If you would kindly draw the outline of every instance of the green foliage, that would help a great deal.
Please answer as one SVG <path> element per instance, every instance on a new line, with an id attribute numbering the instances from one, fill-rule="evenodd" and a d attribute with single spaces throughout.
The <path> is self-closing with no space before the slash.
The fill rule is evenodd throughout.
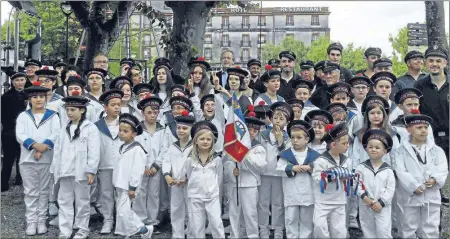
<path id="1" fill-rule="evenodd" d="M 408 70 L 406 65 L 403 61 L 404 58 L 408 51 L 408 46 L 407 42 L 408 38 L 407 33 L 408 32 L 407 27 L 404 27 L 399 30 L 395 36 L 394 37 L 391 33 L 389 36 L 389 41 L 391 44 L 394 51 L 393 52 L 392 63 L 393 61 L 393 72 L 396 76 L 400 76 L 404 74 Z"/>
<path id="2" fill-rule="evenodd" d="M 308 48 L 302 41 L 295 40 L 293 37 L 289 36 L 289 37 L 284 38 L 282 42 L 278 45 L 266 44 L 263 48 L 263 57 L 262 62 L 266 62 L 269 60 L 273 58 L 278 59 L 278 56 L 281 51 L 288 50 L 293 51 L 296 55 L 298 60 L 299 59 L 305 59 L 309 49 Z M 296 65 L 294 70 L 297 72 L 300 70 L 299 65 Z"/>
<path id="3" fill-rule="evenodd" d="M 263 61 L 267 61 L 272 58 L 278 58 L 279 51 L 288 50 L 292 50 L 296 54 L 297 58 L 297 66 L 294 68 L 297 73 L 299 70 L 299 63 L 303 60 L 311 60 L 316 63 L 322 60 L 327 60 L 327 53 L 326 51 L 328 46 L 331 42 L 327 36 L 321 36 L 308 47 L 302 41 L 296 40 L 292 37 L 287 37 L 283 39 L 282 43 L 278 45 L 266 44 L 263 48 Z M 364 54 L 365 48 L 361 47 L 355 48 L 353 44 L 351 43 L 344 47 L 343 56 L 341 62 L 342 65 L 347 68 L 354 71 L 364 69 L 366 65 L 364 58 Z"/>
<path id="4" fill-rule="evenodd" d="M 63 59 L 65 52 L 66 20 L 66 18 L 60 7 L 60 1 L 53 0 L 55 1 L 33 1 L 37 14 L 42 18 L 42 44 L 41 49 L 42 59 L 44 62 L 49 60 L 52 61 L 58 58 Z M 20 22 L 20 43 L 32 39 L 36 36 L 38 24 L 38 18 L 30 16 L 22 12 L 19 14 Z M 69 57 L 75 57 L 79 42 L 82 32 L 82 28 L 75 16 L 72 14 L 69 19 Z M 7 27 L 10 25 L 11 36 L 14 36 L 14 15 L 12 15 L 11 20 L 5 22 L 1 29 L 2 33 L 2 41 L 6 40 Z M 19 51 L 23 54 L 24 50 Z M 20 56 L 23 60 L 23 55 Z"/>

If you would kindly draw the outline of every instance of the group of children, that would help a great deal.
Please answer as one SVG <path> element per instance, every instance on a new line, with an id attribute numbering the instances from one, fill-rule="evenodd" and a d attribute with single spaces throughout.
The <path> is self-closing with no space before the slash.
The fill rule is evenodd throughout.
<path id="1" fill-rule="evenodd" d="M 67 82 L 67 97 L 53 101 L 48 98 L 49 88 L 40 86 L 38 82 L 25 90 L 29 98 L 29 109 L 19 115 L 16 129 L 17 139 L 21 146 L 20 168 L 23 179 L 26 209 L 27 235 L 43 234 L 47 232 L 46 219 L 51 196 L 57 197 L 60 238 L 70 238 L 74 229 L 78 229 L 74 238 L 85 238 L 89 236 L 90 206 L 95 202 L 104 218 L 101 234 L 110 234 L 115 227 L 114 234 L 126 236 L 139 235 L 144 238 L 151 238 L 163 198 L 169 202 L 173 238 L 204 238 L 207 227 L 214 238 L 225 238 L 225 231 L 221 216 L 224 207 L 229 213 L 231 238 L 268 238 L 273 228 L 275 238 L 283 238 L 284 228 L 288 238 L 346 238 L 348 227 L 360 227 L 366 238 L 391 238 L 392 220 L 402 238 L 416 237 L 435 238 L 439 237 L 440 189 L 444 184 L 448 173 L 445 152 L 432 141 L 430 118 L 417 110 L 421 92 L 413 88 L 402 89 L 396 94 L 395 103 L 380 95 L 350 97 L 355 87 L 369 87 L 380 82 L 392 85 L 394 76 L 386 73 L 376 74 L 373 78 L 354 77 L 348 83 L 340 82 L 327 86 L 331 104 L 324 109 L 316 108 L 308 99 L 315 87 L 310 82 L 299 79 L 294 88 L 297 97 L 286 102 L 276 93 L 280 86 L 280 72 L 268 68 L 261 78 L 267 91 L 255 99 L 245 94 L 241 87 L 249 72 L 239 68 L 227 68 L 227 86 L 220 86 L 217 76 L 207 77 L 208 63 L 201 58 L 190 62 L 191 77 L 185 86 L 168 84 L 170 67 L 167 61 L 157 61 L 154 71 L 157 75 L 152 85 L 143 83 L 136 85 L 126 76 L 116 78 L 97 101 L 87 99 L 85 91 L 86 82 L 78 76 L 71 76 Z M 237 95 L 251 141 L 251 147 L 242 162 L 236 162 L 224 152 L 225 114 L 233 109 L 231 90 Z M 393 103 L 403 112 L 391 125 L 389 117 Z M 89 73 L 104 76 L 100 70 L 92 69 Z M 358 107 L 348 107 L 349 101 Z M 359 224 L 356 220 L 359 211 Z"/>

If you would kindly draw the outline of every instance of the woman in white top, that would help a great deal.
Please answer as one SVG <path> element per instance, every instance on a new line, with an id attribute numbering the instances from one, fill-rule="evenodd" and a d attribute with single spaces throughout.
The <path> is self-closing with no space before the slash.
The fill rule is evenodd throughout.
<path id="1" fill-rule="evenodd" d="M 172 68 L 168 59 L 162 57 L 155 60 L 155 65 L 153 69 L 154 77 L 151 82 L 154 87 L 154 94 L 158 97 L 163 101 L 157 120 L 160 121 L 165 113 L 171 109 L 169 102 L 172 94 L 171 90 L 174 85 L 173 79 L 171 73 Z"/>
<path id="2" fill-rule="evenodd" d="M 124 76 L 122 76 L 115 78 L 110 84 L 110 89 L 118 89 L 123 91 L 124 95 L 122 98 L 121 111 L 121 113 L 125 113 L 134 114 L 136 110 L 133 104 L 132 98 L 133 94 L 132 90 L 133 88 L 133 84 L 132 80 L 128 77 Z"/>

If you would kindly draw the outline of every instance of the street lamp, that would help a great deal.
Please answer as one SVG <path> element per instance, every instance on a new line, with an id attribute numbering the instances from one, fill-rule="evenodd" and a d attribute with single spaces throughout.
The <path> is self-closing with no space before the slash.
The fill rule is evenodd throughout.
<path id="1" fill-rule="evenodd" d="M 63 13 L 66 17 L 66 31 L 65 48 L 65 62 L 68 62 L 68 31 L 69 17 L 72 13 L 73 11 L 69 3 L 70 2 L 65 1 L 60 4 L 60 7 Z"/>

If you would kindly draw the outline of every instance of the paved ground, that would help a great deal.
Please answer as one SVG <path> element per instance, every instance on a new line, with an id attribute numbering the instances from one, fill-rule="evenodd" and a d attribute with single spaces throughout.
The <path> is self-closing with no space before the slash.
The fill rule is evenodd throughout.
<path id="1" fill-rule="evenodd" d="M 20 186 L 12 186 L 9 191 L 1 193 L 1 231 L 0 238 L 25 238 L 25 208 L 23 198 L 23 188 Z M 90 238 L 122 238 L 119 236 L 114 236 L 113 234 L 107 235 L 100 235 L 99 232 L 102 225 L 100 221 L 95 221 L 90 224 L 91 233 Z M 444 213 L 442 222 L 443 228 L 441 235 L 441 238 L 449 238 L 449 207 L 442 207 L 443 213 Z M 57 238 L 59 233 L 59 229 L 49 226 L 49 232 L 43 236 L 35 236 L 31 238 Z M 171 230 L 169 225 L 163 229 L 161 234 L 152 236 L 154 238 L 171 238 Z M 362 233 L 357 230 L 350 230 L 350 238 L 362 238 Z M 12 185 L 15 177 L 15 169 L 13 169 L 13 173 L 10 183 Z M 445 188 L 446 195 L 450 195 L 448 186 Z M 227 220 L 223 224 L 228 225 Z M 447 180 L 447 186 L 449 183 L 450 179 Z"/>

